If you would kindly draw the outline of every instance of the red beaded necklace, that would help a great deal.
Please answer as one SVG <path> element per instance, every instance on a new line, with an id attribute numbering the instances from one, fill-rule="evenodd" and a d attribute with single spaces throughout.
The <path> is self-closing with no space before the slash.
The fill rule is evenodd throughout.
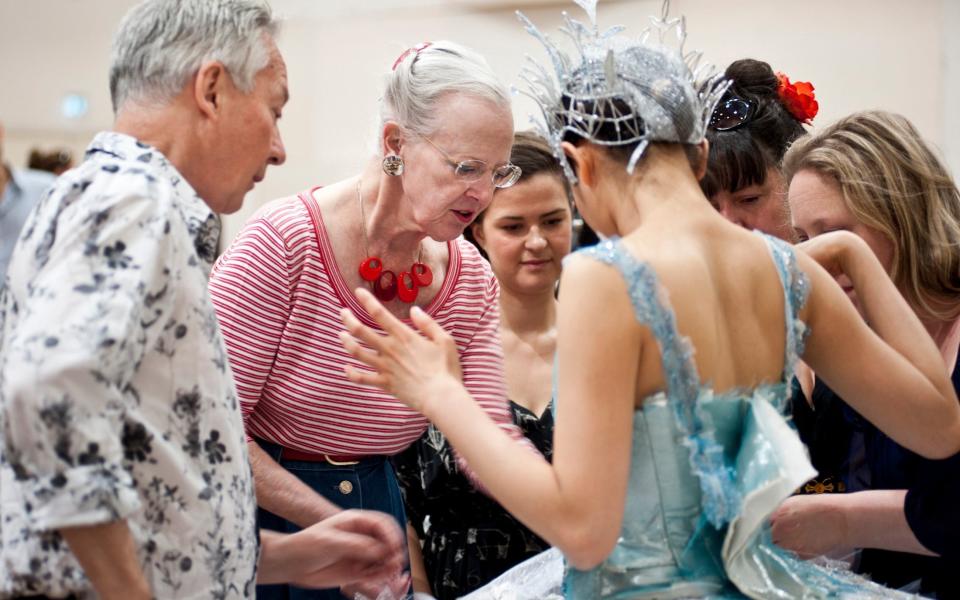
<path id="1" fill-rule="evenodd" d="M 362 221 L 361 226 L 364 244 L 364 250 L 367 256 L 359 265 L 359 273 L 362 279 L 370 283 L 373 294 L 381 301 L 385 302 L 390 301 L 397 297 L 403 302 L 412 303 L 416 300 L 419 288 L 428 286 L 432 283 L 433 275 L 430 267 L 421 262 L 422 256 L 422 247 L 419 248 L 417 258 L 408 271 L 401 272 L 399 278 L 392 270 L 384 270 L 382 260 L 378 257 L 370 255 L 366 229 L 366 221 L 361 190 L 359 180 L 356 189 L 359 202 Z"/>

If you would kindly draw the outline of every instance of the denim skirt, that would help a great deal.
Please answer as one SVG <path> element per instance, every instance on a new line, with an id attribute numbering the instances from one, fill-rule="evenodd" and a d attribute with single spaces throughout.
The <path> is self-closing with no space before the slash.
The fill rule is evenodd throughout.
<path id="1" fill-rule="evenodd" d="M 265 452 L 279 464 L 325 498 L 343 509 L 355 509 L 376 510 L 394 516 L 405 536 L 406 530 L 406 519 L 399 485 L 389 458 L 382 456 L 367 457 L 352 465 L 334 465 L 327 462 L 314 462 L 281 458 L 282 446 L 258 438 L 256 441 Z M 285 585 L 258 585 L 257 598 L 265 600 L 345 600 L 339 589 L 311 590 Z M 301 530 L 299 526 L 271 512 L 258 508 L 259 528 L 286 533 L 291 533 Z"/>

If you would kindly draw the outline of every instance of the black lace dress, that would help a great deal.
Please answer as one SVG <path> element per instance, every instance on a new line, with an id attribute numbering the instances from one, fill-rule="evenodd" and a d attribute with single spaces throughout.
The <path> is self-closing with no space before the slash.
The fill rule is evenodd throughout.
<path id="1" fill-rule="evenodd" d="M 425 567 L 434 595 L 440 600 L 454 599 L 481 587 L 511 567 L 549 548 L 548 544 L 505 511 L 496 501 L 474 488 L 460 470 L 451 447 L 440 431 L 431 425 L 423 436 L 408 449 L 393 458 L 394 464 L 404 497 L 407 516 L 422 542 Z M 539 418 L 524 407 L 510 402 L 514 421 L 548 461 L 552 455 L 553 415 L 549 406 Z"/>

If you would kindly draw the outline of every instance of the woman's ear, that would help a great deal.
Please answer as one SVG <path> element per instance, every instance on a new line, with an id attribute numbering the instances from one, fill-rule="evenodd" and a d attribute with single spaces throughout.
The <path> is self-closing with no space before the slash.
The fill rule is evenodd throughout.
<path id="1" fill-rule="evenodd" d="M 576 146 L 568 142 L 562 142 L 561 146 L 571 167 L 575 173 L 579 181 L 586 186 L 594 186 L 597 175 L 597 158 L 589 144 L 585 144 Z"/>
<path id="2" fill-rule="evenodd" d="M 483 228 L 483 221 L 481 220 L 479 221 L 475 221 L 470 225 L 472 234 L 474 239 L 481 248 L 486 252 L 486 247 L 485 234 Z"/>
<path id="3" fill-rule="evenodd" d="M 399 155 L 403 142 L 402 128 L 395 121 L 388 121 L 384 123 L 381 135 L 381 150 L 384 156 L 393 155 Z"/>
<path id="4" fill-rule="evenodd" d="M 707 171 L 709 155 L 709 141 L 705 138 L 697 145 L 699 150 L 698 159 L 694 167 L 694 174 L 697 181 L 701 181 L 705 176 Z"/>

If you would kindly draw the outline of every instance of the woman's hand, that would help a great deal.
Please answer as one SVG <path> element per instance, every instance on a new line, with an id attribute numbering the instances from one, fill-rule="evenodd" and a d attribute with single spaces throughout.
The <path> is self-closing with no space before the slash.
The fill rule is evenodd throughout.
<path id="1" fill-rule="evenodd" d="M 789 498 L 771 515 L 772 537 L 776 544 L 799 555 L 805 559 L 833 553 L 839 550 L 847 550 L 847 537 L 848 521 L 844 510 L 845 494 L 821 494 L 794 496 Z"/>
<path id="2" fill-rule="evenodd" d="M 379 333 L 361 323 L 351 311 L 344 309 L 340 314 L 347 331 L 340 334 L 341 342 L 349 354 L 372 368 L 373 372 L 346 367 L 347 378 L 356 383 L 372 385 L 389 393 L 414 410 L 425 413 L 425 402 L 444 397 L 444 388 L 450 384 L 460 385 L 461 375 L 458 349 L 452 337 L 418 307 L 412 307 L 410 317 L 417 331 L 408 327 L 383 307 L 371 293 L 363 288 L 356 290 L 357 299 L 385 333 Z"/>
<path id="3" fill-rule="evenodd" d="M 861 237 L 848 231 L 830 231 L 796 245 L 835 278 L 839 275 L 850 275 L 850 269 L 853 262 L 856 258 L 873 258 L 873 251 Z"/>
<path id="4" fill-rule="evenodd" d="M 872 252 L 869 247 L 859 236 L 847 231 L 832 231 L 812 238 L 797 245 L 797 247 L 803 251 L 817 262 L 833 277 L 843 274 L 848 274 L 850 259 L 853 254 L 860 251 Z"/>

